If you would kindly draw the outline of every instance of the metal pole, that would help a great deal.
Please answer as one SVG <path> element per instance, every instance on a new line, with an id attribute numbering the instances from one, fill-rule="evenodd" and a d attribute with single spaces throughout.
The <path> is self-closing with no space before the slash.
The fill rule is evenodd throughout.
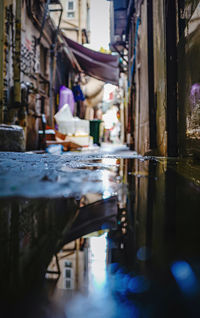
<path id="1" fill-rule="evenodd" d="M 53 79 L 54 69 L 55 47 L 54 43 L 52 43 L 50 51 L 50 79 L 49 96 L 50 112 L 49 116 L 49 120 L 50 126 L 53 126 L 53 95 Z"/>
<path id="2" fill-rule="evenodd" d="M 5 16 L 4 5 L 4 0 L 1 0 L 0 3 L 0 123 L 3 123 L 4 118 L 3 113 L 4 89 L 3 91 L 4 85 L 3 76 L 4 58 L 4 20 Z"/>
<path id="3" fill-rule="evenodd" d="M 51 127 L 54 127 L 53 114 L 54 116 L 54 94 L 53 90 L 55 85 L 55 78 L 56 60 L 55 53 L 57 40 L 60 26 L 63 11 L 62 4 L 61 7 L 61 13 L 59 19 L 58 25 L 54 36 L 53 42 L 51 46 L 50 53 L 50 88 L 49 99 L 50 111 L 50 115 L 49 122 Z"/>
<path id="4" fill-rule="evenodd" d="M 82 33 L 81 26 L 81 0 L 79 0 L 78 3 L 78 18 L 79 16 L 78 23 L 78 28 L 79 26 L 78 35 L 78 41 L 81 45 L 82 44 L 82 40 L 81 37 Z"/>

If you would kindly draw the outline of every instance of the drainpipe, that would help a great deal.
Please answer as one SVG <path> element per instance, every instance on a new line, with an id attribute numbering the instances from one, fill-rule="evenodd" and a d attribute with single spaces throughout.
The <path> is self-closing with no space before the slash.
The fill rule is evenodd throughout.
<path id="1" fill-rule="evenodd" d="M 19 118 L 20 124 L 23 128 L 25 125 L 25 113 L 24 109 L 21 109 L 21 82 L 20 84 L 21 76 L 21 62 L 20 64 L 21 56 L 21 18 L 22 4 L 22 0 L 16 0 L 15 24 L 15 41 L 14 62 L 14 67 L 13 71 L 14 75 L 14 106 L 13 104 L 14 110 L 10 111 L 9 121 L 12 123 L 13 120 L 15 115 L 16 109 L 19 109 Z"/>
<path id="2" fill-rule="evenodd" d="M 54 73 L 55 55 L 55 43 L 52 43 L 50 51 L 50 75 L 49 98 L 49 107 L 50 111 L 49 118 L 49 123 L 52 128 L 53 126 L 53 108 L 54 100 L 53 102 L 54 96 L 53 91 L 54 77 Z"/>
<path id="3" fill-rule="evenodd" d="M 78 41 L 81 45 L 82 43 L 82 37 L 81 22 L 81 0 L 78 0 L 78 18 L 79 16 L 78 22 L 78 26 L 79 28 L 78 33 Z"/>
<path id="4" fill-rule="evenodd" d="M 60 2 L 61 7 L 61 11 L 57 28 L 54 37 L 52 45 L 51 43 L 50 56 L 50 91 L 49 96 L 50 114 L 50 126 L 53 127 L 54 125 L 53 116 L 54 112 L 53 111 L 54 99 L 54 95 L 53 93 L 55 76 L 56 62 L 56 58 L 55 53 L 57 41 L 61 21 L 63 12 L 63 8 Z M 52 11 L 54 10 L 49 10 Z"/>
<path id="5" fill-rule="evenodd" d="M 4 118 L 3 111 L 4 92 L 3 90 L 4 86 L 3 75 L 4 57 L 4 20 L 5 16 L 4 7 L 4 0 L 3 0 L 1 1 L 0 2 L 0 124 L 3 123 Z"/>

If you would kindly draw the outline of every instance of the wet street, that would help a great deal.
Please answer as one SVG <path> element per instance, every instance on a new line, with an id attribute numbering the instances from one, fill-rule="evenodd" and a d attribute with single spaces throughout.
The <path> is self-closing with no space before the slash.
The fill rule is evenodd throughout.
<path id="1" fill-rule="evenodd" d="M 125 148 L 116 147 L 111 150 L 109 148 L 90 153 L 69 152 L 60 156 L 44 154 L 24 153 L 0 153 L 0 184 L 1 206 L 0 210 L 1 270 L 1 300 L 4 317 L 18 313 L 25 317 L 117 317 L 199 317 L 200 313 L 199 299 L 200 293 L 200 209 L 200 170 L 193 159 L 143 157 Z M 71 241 L 77 240 L 80 236 L 86 237 L 88 242 L 87 277 L 80 289 L 76 288 L 68 294 L 63 294 L 61 289 L 54 283 L 53 292 L 48 280 L 48 268 L 53 256 Z"/>
<path id="2" fill-rule="evenodd" d="M 200 63 L 200 0 L 19 0 L 0 0 L 0 275 L 0 318 L 174 318 L 200 318 Z"/>

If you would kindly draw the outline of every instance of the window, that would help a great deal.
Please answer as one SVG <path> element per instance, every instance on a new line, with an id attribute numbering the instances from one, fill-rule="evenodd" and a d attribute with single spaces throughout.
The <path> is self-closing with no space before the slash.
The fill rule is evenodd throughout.
<path id="1" fill-rule="evenodd" d="M 74 287 L 74 280 L 73 269 L 72 262 L 70 261 L 64 261 L 64 269 L 63 273 L 64 281 L 63 285 L 64 289 L 73 289 Z"/>
<path id="2" fill-rule="evenodd" d="M 70 281 L 70 279 L 66 279 L 65 282 L 65 288 L 68 289 L 72 289 L 71 279 Z"/>
<path id="3" fill-rule="evenodd" d="M 71 270 L 70 268 L 69 268 L 67 269 L 65 269 L 65 278 L 71 278 L 71 273 L 72 275 Z"/>
<path id="4" fill-rule="evenodd" d="M 68 12 L 67 15 L 67 17 L 72 18 L 76 17 L 75 16 L 75 13 L 73 12 Z"/>
<path id="5" fill-rule="evenodd" d="M 73 1 L 69 1 L 68 4 L 68 11 L 74 11 L 74 2 Z"/>
<path id="6" fill-rule="evenodd" d="M 65 261 L 65 267 L 70 267 L 71 269 L 72 265 L 72 262 L 70 261 Z"/>
<path id="7" fill-rule="evenodd" d="M 67 17 L 70 18 L 74 18 L 75 16 L 75 0 L 68 0 L 67 5 Z"/>

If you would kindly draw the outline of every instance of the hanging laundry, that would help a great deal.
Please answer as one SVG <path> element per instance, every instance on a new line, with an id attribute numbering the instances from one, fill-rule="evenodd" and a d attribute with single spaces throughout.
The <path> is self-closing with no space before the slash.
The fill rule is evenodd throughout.
<path id="1" fill-rule="evenodd" d="M 72 90 L 73 90 L 74 98 L 76 102 L 80 101 L 84 101 L 85 99 L 85 97 L 81 89 L 80 84 L 79 86 L 78 84 L 74 86 Z"/>

